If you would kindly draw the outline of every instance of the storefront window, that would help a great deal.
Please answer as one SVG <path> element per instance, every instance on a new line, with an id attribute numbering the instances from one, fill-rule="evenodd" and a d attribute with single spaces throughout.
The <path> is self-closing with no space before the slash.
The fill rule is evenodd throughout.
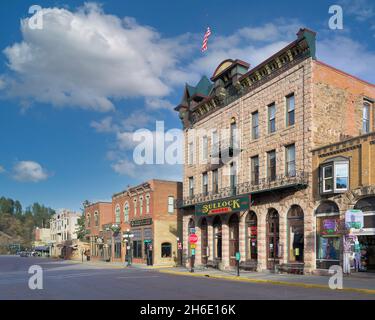
<path id="1" fill-rule="evenodd" d="M 115 253 L 115 258 L 121 258 L 121 242 L 116 242 L 114 246 L 114 251 L 115 249 L 114 255 Z"/>
<path id="2" fill-rule="evenodd" d="M 133 242 L 133 257 L 136 258 L 142 258 L 142 241 L 140 240 L 136 240 L 134 241 Z"/>
<path id="3" fill-rule="evenodd" d="M 222 259 L 222 225 L 221 218 L 218 216 L 216 216 L 213 222 L 214 234 L 214 257 L 217 259 Z"/>
<path id="4" fill-rule="evenodd" d="M 172 257 L 172 247 L 171 243 L 162 243 L 161 248 L 161 257 L 164 258 L 168 258 Z"/>
<path id="5" fill-rule="evenodd" d="M 301 207 L 297 205 L 293 205 L 290 209 L 288 213 L 288 244 L 289 262 L 304 262 L 304 215 L 303 211 Z"/>
<path id="6" fill-rule="evenodd" d="M 333 201 L 325 201 L 317 208 L 316 212 L 317 216 L 316 221 L 317 235 L 316 233 L 317 256 L 317 260 L 316 264 L 318 269 L 327 269 L 333 265 L 339 265 L 340 261 L 340 253 L 341 237 L 339 232 L 340 226 L 339 208 Z"/>
<path id="7" fill-rule="evenodd" d="M 267 245 L 268 249 L 267 251 L 268 265 L 268 269 L 273 269 L 275 265 L 279 263 L 279 216 L 278 212 L 274 209 L 270 209 L 268 213 L 267 220 Z"/>
<path id="8" fill-rule="evenodd" d="M 247 237 L 247 259 L 250 260 L 257 260 L 257 217 L 255 213 L 256 212 L 251 211 L 247 216 L 246 221 L 246 225 L 247 231 L 246 233 Z"/>

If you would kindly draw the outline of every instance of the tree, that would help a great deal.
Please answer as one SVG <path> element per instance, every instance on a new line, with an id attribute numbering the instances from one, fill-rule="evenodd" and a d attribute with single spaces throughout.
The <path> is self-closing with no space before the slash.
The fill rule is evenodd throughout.
<path id="1" fill-rule="evenodd" d="M 84 213 L 78 218 L 77 223 L 78 225 L 77 230 L 77 238 L 82 241 L 87 241 L 87 236 L 88 232 L 86 228 L 86 222 L 85 215 Z"/>

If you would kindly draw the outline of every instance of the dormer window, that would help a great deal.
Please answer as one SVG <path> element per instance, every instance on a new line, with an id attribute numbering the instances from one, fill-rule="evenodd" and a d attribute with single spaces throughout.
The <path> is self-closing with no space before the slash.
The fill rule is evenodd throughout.
<path id="1" fill-rule="evenodd" d="M 325 163 L 320 166 L 320 174 L 321 194 L 339 193 L 349 191 L 349 160 L 340 157 L 332 160 L 329 162 Z"/>

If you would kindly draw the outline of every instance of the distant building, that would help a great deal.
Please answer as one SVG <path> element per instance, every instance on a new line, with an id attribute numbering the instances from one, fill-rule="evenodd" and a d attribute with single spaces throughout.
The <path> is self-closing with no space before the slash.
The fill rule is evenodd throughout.
<path id="1" fill-rule="evenodd" d="M 50 256 L 50 246 L 49 246 L 51 242 L 51 232 L 50 228 L 40 228 L 36 227 L 34 230 L 34 237 L 33 246 L 34 250 L 40 252 L 40 254 L 48 256 L 49 254 Z"/>
<path id="2" fill-rule="evenodd" d="M 63 209 L 54 215 L 53 215 L 50 221 L 51 245 L 51 256 L 55 257 L 68 258 L 74 248 L 73 240 L 77 240 L 77 230 L 78 220 L 81 214 L 76 212 L 71 211 Z"/>

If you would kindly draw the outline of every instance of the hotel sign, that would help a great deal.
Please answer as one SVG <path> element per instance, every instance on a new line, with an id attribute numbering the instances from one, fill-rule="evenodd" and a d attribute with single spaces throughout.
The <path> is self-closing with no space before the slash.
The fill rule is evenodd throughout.
<path id="1" fill-rule="evenodd" d="M 249 199 L 248 195 L 243 197 L 237 197 L 217 200 L 201 204 L 195 206 L 195 213 L 197 216 L 208 215 L 221 214 L 234 212 L 248 210 L 249 208 Z"/>
<path id="2" fill-rule="evenodd" d="M 152 218 L 148 218 L 146 219 L 134 220 L 130 222 L 132 228 L 133 227 L 138 227 L 142 226 L 151 225 L 152 223 Z"/>

